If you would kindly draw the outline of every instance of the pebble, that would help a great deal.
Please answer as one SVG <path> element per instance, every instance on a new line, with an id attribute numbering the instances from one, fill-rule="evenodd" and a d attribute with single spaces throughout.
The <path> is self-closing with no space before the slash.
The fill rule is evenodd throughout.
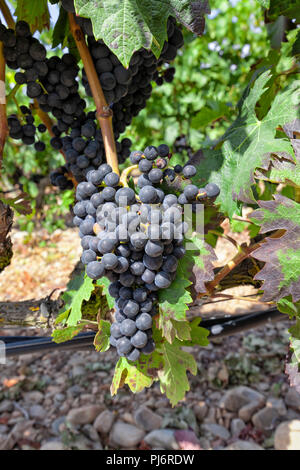
<path id="1" fill-rule="evenodd" d="M 95 420 L 93 425 L 96 431 L 100 433 L 107 434 L 110 432 L 114 419 L 114 413 L 108 410 L 104 410 L 99 414 Z"/>
<path id="2" fill-rule="evenodd" d="M 155 429 L 159 429 L 162 426 L 163 418 L 159 415 L 155 413 L 151 410 L 145 406 L 141 406 L 135 411 L 134 415 L 134 419 L 137 425 L 147 432 L 151 431 Z"/>
<path id="3" fill-rule="evenodd" d="M 280 416 L 285 416 L 287 412 L 287 409 L 283 400 L 283 399 L 271 397 L 269 398 L 268 398 L 266 402 L 266 406 L 269 407 L 273 408 L 277 411 Z"/>
<path id="4" fill-rule="evenodd" d="M 300 420 L 293 420 L 289 421 L 285 421 L 280 424 L 277 428 L 275 432 L 274 441 L 274 446 L 276 450 L 300 450 Z"/>
<path id="5" fill-rule="evenodd" d="M 139 428 L 130 424 L 125 423 L 121 421 L 117 421 L 113 426 L 110 433 L 109 440 L 110 444 L 118 447 L 127 448 L 131 448 L 135 446 L 141 442 L 145 435 L 145 432 Z"/>
<path id="6" fill-rule="evenodd" d="M 154 430 L 152 431 L 144 437 L 144 441 L 151 447 L 154 448 L 161 447 L 167 450 L 179 450 L 180 448 L 178 444 L 174 434 L 174 430 L 170 429 L 160 429 L 158 430 Z"/>
<path id="7" fill-rule="evenodd" d="M 285 397 L 285 403 L 292 408 L 300 411 L 300 395 L 294 388 L 290 388 L 287 393 Z"/>
<path id="8" fill-rule="evenodd" d="M 65 448 L 62 442 L 58 441 L 48 441 L 41 446 L 40 450 L 44 450 L 48 451 L 50 450 L 54 450 L 58 451 L 65 450 Z"/>
<path id="9" fill-rule="evenodd" d="M 198 403 L 194 405 L 193 410 L 196 417 L 199 421 L 203 421 L 203 420 L 207 414 L 208 410 L 208 407 L 205 401 L 199 401 Z"/>
<path id="10" fill-rule="evenodd" d="M 233 443 L 232 443 L 223 449 L 224 450 L 265 450 L 261 446 L 253 442 L 247 441 L 238 440 Z"/>
<path id="11" fill-rule="evenodd" d="M 265 401 L 264 396 L 260 393 L 248 387 L 244 386 L 238 386 L 226 392 L 224 396 L 220 401 L 219 406 L 229 411 L 233 411 L 238 412 L 239 418 L 246 422 L 250 420 L 255 411 L 256 411 L 264 405 Z"/>
<path id="12" fill-rule="evenodd" d="M 40 405 L 34 405 L 29 408 L 29 414 L 30 418 L 40 421 L 41 421 L 46 418 L 47 414 L 47 411 Z"/>
<path id="13" fill-rule="evenodd" d="M 51 427 L 53 434 L 58 435 L 62 434 L 61 433 L 61 428 L 64 424 L 66 420 L 66 416 L 62 416 L 56 419 L 52 422 Z"/>
<path id="14" fill-rule="evenodd" d="M 71 374 L 72 378 L 75 378 L 80 377 L 86 374 L 86 370 L 84 366 L 80 365 L 77 365 L 73 366 Z"/>
<path id="15" fill-rule="evenodd" d="M 12 412 L 14 408 L 13 402 L 12 402 L 8 400 L 4 400 L 0 402 L 0 413 L 5 412 Z"/>
<path id="16" fill-rule="evenodd" d="M 44 394 L 38 391 L 30 391 L 23 394 L 25 403 L 31 403 L 40 404 L 44 399 Z"/>
<path id="17" fill-rule="evenodd" d="M 206 423 L 201 426 L 201 430 L 208 436 L 218 437 L 224 440 L 228 440 L 230 436 L 230 434 L 228 430 L 224 427 L 220 425 L 213 423 Z"/>
<path id="18" fill-rule="evenodd" d="M 70 410 L 67 416 L 66 420 L 70 423 L 74 425 L 79 425 L 92 423 L 99 414 L 103 409 L 103 407 L 96 405 L 89 405 Z"/>
<path id="19" fill-rule="evenodd" d="M 252 420 L 253 423 L 256 428 L 262 431 L 268 431 L 273 430 L 277 422 L 279 415 L 278 411 L 274 408 L 269 407 L 265 407 L 253 415 Z"/>
<path id="20" fill-rule="evenodd" d="M 232 420 L 230 425 L 231 433 L 234 436 L 239 436 L 240 432 L 244 429 L 246 425 L 244 421 L 239 418 L 236 418 Z"/>

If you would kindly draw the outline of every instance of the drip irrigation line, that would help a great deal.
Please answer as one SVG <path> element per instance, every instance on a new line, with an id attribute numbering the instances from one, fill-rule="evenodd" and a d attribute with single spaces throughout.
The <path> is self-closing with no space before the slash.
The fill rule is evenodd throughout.
<path id="1" fill-rule="evenodd" d="M 94 349 L 93 342 L 94 342 L 95 332 L 81 333 L 71 340 L 61 343 L 55 343 L 51 337 L 35 337 L 13 336 L 9 337 L 5 336 L 0 336 L 0 341 L 5 342 L 5 349 L 6 357 L 18 356 L 25 354 L 55 350 L 67 350 Z M 201 321 L 200 326 L 206 328 L 210 331 L 209 339 L 224 337 L 228 336 L 262 326 L 269 322 L 281 321 L 287 319 L 286 315 L 274 308 L 266 311 L 259 311 L 248 314 L 237 315 L 232 317 L 213 318 Z"/>

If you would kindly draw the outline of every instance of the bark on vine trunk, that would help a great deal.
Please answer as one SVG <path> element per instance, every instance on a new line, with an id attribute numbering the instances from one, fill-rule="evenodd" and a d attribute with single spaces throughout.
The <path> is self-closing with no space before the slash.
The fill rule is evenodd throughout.
<path id="1" fill-rule="evenodd" d="M 8 235 L 11 229 L 13 221 L 13 212 L 11 208 L 7 205 L 0 201 L 0 273 L 10 264 L 13 254 L 12 248 L 12 244 L 10 236 Z"/>

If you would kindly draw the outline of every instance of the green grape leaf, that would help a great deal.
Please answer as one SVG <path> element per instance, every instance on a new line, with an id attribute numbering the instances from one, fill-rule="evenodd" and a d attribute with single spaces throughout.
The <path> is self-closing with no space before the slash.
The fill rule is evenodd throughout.
<path id="1" fill-rule="evenodd" d="M 52 37 L 52 48 L 54 48 L 60 45 L 60 44 L 64 47 L 66 44 L 68 35 L 70 30 L 69 29 L 68 13 L 61 7 L 60 9 L 59 16 L 54 27 Z"/>
<path id="2" fill-rule="evenodd" d="M 53 341 L 56 343 L 60 343 L 71 340 L 73 338 L 79 334 L 85 327 L 88 323 L 83 321 L 79 324 L 75 326 L 68 326 L 65 328 L 61 329 L 57 329 L 52 332 Z"/>
<path id="3" fill-rule="evenodd" d="M 288 0 L 290 1 L 282 0 L 271 0 L 270 7 L 268 14 L 268 18 L 271 20 L 276 20 L 278 16 L 285 16 L 291 19 L 295 19 L 298 24 L 300 20 L 300 4 L 299 0 Z"/>
<path id="4" fill-rule="evenodd" d="M 265 8 L 269 8 L 270 6 L 270 0 L 257 0 L 259 4 L 260 4 Z"/>
<path id="5" fill-rule="evenodd" d="M 167 20 L 170 15 L 174 16 L 187 27 L 197 34 L 202 34 L 204 27 L 204 14 L 208 13 L 209 9 L 207 0 L 166 0 L 162 2 L 157 0 L 75 0 L 75 7 L 78 15 L 91 19 L 93 27 L 93 31 L 96 39 L 103 39 L 109 48 L 116 54 L 123 65 L 127 67 L 133 53 L 141 48 L 151 49 L 158 58 L 162 49 L 164 42 L 167 38 Z"/>
<path id="6" fill-rule="evenodd" d="M 196 234 L 193 234 L 186 243 L 186 254 L 180 263 L 180 267 L 182 270 L 182 276 L 187 276 L 192 282 L 194 291 L 197 293 L 205 293 L 206 291 L 205 283 L 214 279 L 214 267 L 213 262 L 217 260 L 217 257 L 212 247 L 205 242 L 206 241 Z"/>
<path id="7" fill-rule="evenodd" d="M 210 334 L 209 330 L 206 329 L 200 326 L 199 325 L 201 321 L 201 318 L 197 317 L 198 318 L 195 318 L 189 323 L 190 327 L 190 338 L 188 341 L 184 341 L 183 340 L 182 345 L 189 346 L 199 345 L 204 347 L 208 345 L 209 344 L 208 335 Z"/>
<path id="8" fill-rule="evenodd" d="M 278 300 L 277 307 L 280 312 L 288 314 L 291 319 L 295 316 L 300 318 L 300 302 L 294 303 L 293 304 L 292 297 L 290 296 Z"/>
<path id="9" fill-rule="evenodd" d="M 159 315 L 158 326 L 162 331 L 163 335 L 171 344 L 177 334 L 177 327 L 180 327 L 179 323 L 186 321 L 186 312 L 188 309 L 188 305 L 193 301 L 190 293 L 187 289 L 192 283 L 182 276 L 180 269 L 180 261 L 176 278 L 172 283 L 169 288 L 160 290 L 159 293 Z M 176 320 L 176 323 L 172 323 L 172 320 Z"/>
<path id="10" fill-rule="evenodd" d="M 28 194 L 24 192 L 21 192 L 17 197 L 11 198 L 7 198 L 3 196 L 2 197 L 0 192 L 0 199 L 4 204 L 9 205 L 13 209 L 20 214 L 24 215 L 28 215 L 32 213 L 31 203 L 30 198 Z"/>
<path id="11" fill-rule="evenodd" d="M 120 387 L 121 389 L 126 383 L 133 393 L 138 393 L 144 390 L 144 388 L 149 388 L 157 378 L 157 370 L 163 367 L 163 361 L 162 356 L 156 349 L 152 354 L 148 355 L 141 354 L 139 360 L 134 362 L 130 362 L 125 358 L 120 358 L 116 366 L 114 375 L 111 386 L 111 394 L 115 395 Z"/>
<path id="12" fill-rule="evenodd" d="M 279 152 L 267 155 L 266 161 L 257 172 L 256 170 L 255 176 L 259 179 L 264 179 L 276 183 L 287 183 L 293 186 L 300 186 L 300 140 L 296 138 L 300 133 L 300 119 L 296 119 L 282 127 L 289 138 L 295 154 L 295 158 L 293 158 L 286 152 Z"/>
<path id="13" fill-rule="evenodd" d="M 30 26 L 32 32 L 38 31 L 42 32 L 43 29 L 48 28 L 49 30 L 50 22 L 50 17 L 48 7 L 47 0 L 17 0 L 17 6 L 15 11 L 18 21 L 21 20 L 26 21 Z"/>
<path id="14" fill-rule="evenodd" d="M 182 350 L 180 341 L 175 339 L 172 344 L 165 342 L 157 345 L 157 349 L 162 355 L 164 363 L 164 367 L 158 371 L 158 375 L 160 382 L 161 391 L 168 397 L 172 406 L 175 406 L 178 402 L 184 398 L 185 394 L 190 388 L 187 376 L 187 371 L 191 372 L 195 376 L 197 372 L 197 365 L 194 357 L 190 354 Z"/>
<path id="15" fill-rule="evenodd" d="M 108 307 L 111 309 L 113 309 L 115 304 L 115 300 L 109 293 L 108 288 L 111 283 L 106 277 L 103 277 L 98 280 L 97 280 L 96 284 L 103 287 L 103 295 L 106 296 Z"/>
<path id="16" fill-rule="evenodd" d="M 253 279 L 264 281 L 262 288 L 264 292 L 261 300 L 266 301 L 274 300 L 278 301 L 282 298 L 291 295 L 293 303 L 300 301 L 300 204 L 285 197 L 279 194 L 276 194 L 273 201 L 258 201 L 260 208 L 252 213 L 250 217 L 256 224 L 261 226 L 261 233 L 282 229 L 286 231 L 280 238 L 267 238 L 265 242 L 256 250 L 252 254 L 252 256 L 266 263 L 262 269 Z"/>
<path id="17" fill-rule="evenodd" d="M 299 340 L 300 340 L 300 319 L 298 318 L 297 317 L 296 323 L 292 326 L 290 327 L 288 331 L 290 332 L 293 337 Z"/>
<path id="18" fill-rule="evenodd" d="M 283 91 L 277 94 L 267 114 L 260 121 L 256 115 L 256 104 L 267 89 L 267 84 L 270 78 L 270 70 L 260 74 L 253 84 L 254 76 L 244 93 L 238 105 L 239 114 L 235 122 L 231 125 L 222 138 L 219 144 L 220 148 L 216 150 L 203 150 L 202 155 L 198 154 L 197 174 L 193 179 L 200 184 L 204 179 L 218 184 L 220 188 L 220 194 L 216 201 L 222 211 L 232 217 L 235 213 L 240 214 L 241 206 L 240 200 L 252 204 L 255 200 L 251 187 L 254 183 L 254 173 L 257 168 L 266 165 L 266 156 L 280 152 L 287 154 L 289 158 L 295 160 L 293 148 L 287 138 L 275 138 L 277 126 L 283 126 L 297 117 L 297 104 L 299 100 L 299 82 L 295 82 Z"/>
<path id="19" fill-rule="evenodd" d="M 295 42 L 294 43 L 292 49 L 292 55 L 295 56 L 300 55 L 300 30 L 298 30 Z"/>
<path id="20" fill-rule="evenodd" d="M 78 321 L 80 320 L 82 316 L 81 312 L 82 304 L 84 300 L 89 300 L 92 293 L 94 289 L 93 281 L 83 272 L 77 276 L 72 279 L 67 285 L 67 289 L 62 296 L 65 303 L 64 308 L 64 312 L 68 311 L 69 313 L 67 322 L 68 326 L 76 326 Z"/>
<path id="21" fill-rule="evenodd" d="M 100 319 L 98 326 L 98 331 L 96 335 L 95 334 L 94 344 L 96 351 L 100 352 L 104 352 L 108 350 L 110 346 L 110 340 L 109 342 L 110 334 L 110 322 Z"/>

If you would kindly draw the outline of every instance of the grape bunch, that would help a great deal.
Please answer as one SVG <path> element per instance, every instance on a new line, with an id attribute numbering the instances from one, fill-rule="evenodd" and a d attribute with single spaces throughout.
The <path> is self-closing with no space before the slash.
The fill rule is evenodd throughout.
<path id="1" fill-rule="evenodd" d="M 38 138 L 36 141 L 36 134 L 43 134 L 47 130 L 45 125 L 41 123 L 36 127 L 35 123 L 35 119 L 31 111 L 28 107 L 24 106 L 20 106 L 20 110 L 22 115 L 21 121 L 16 114 L 12 114 L 8 116 L 7 120 L 9 129 L 9 136 L 16 140 L 20 140 L 26 145 L 30 145 L 34 144 L 35 150 L 39 152 L 44 151 L 46 147 L 44 142 L 43 142 Z"/>
<path id="2" fill-rule="evenodd" d="M 74 225 L 78 226 L 83 250 L 81 260 L 86 266 L 86 272 L 89 277 L 95 280 L 105 276 L 110 280 L 109 293 L 115 300 L 115 320 L 111 327 L 111 344 L 116 347 L 119 355 L 124 356 L 131 361 L 136 361 L 141 353 L 149 354 L 156 348 L 152 336 L 152 319 L 158 312 L 158 291 L 169 287 L 176 276 L 178 260 L 185 255 L 184 236 L 188 229 L 187 223 L 182 221 L 184 203 L 179 201 L 182 194 L 189 202 L 197 200 L 197 196 L 202 195 L 203 190 L 198 188 L 196 193 L 193 185 L 188 184 L 179 196 L 163 191 L 161 182 L 181 172 L 184 178 L 195 176 L 196 170 L 193 165 L 172 169 L 167 167 L 170 155 L 168 146 L 163 144 L 158 147 L 149 146 L 143 152 L 137 151 L 131 153 L 130 158 L 133 164 L 138 164 L 142 174 L 137 181 L 140 189 L 138 196 L 132 188 L 122 186 L 118 175 L 114 173 L 109 165 L 103 164 L 96 170 L 89 171 L 84 182 L 78 184 L 76 194 L 77 202 L 74 207 Z M 217 195 L 218 189 L 216 185 L 206 185 L 205 198 L 212 194 Z"/>

